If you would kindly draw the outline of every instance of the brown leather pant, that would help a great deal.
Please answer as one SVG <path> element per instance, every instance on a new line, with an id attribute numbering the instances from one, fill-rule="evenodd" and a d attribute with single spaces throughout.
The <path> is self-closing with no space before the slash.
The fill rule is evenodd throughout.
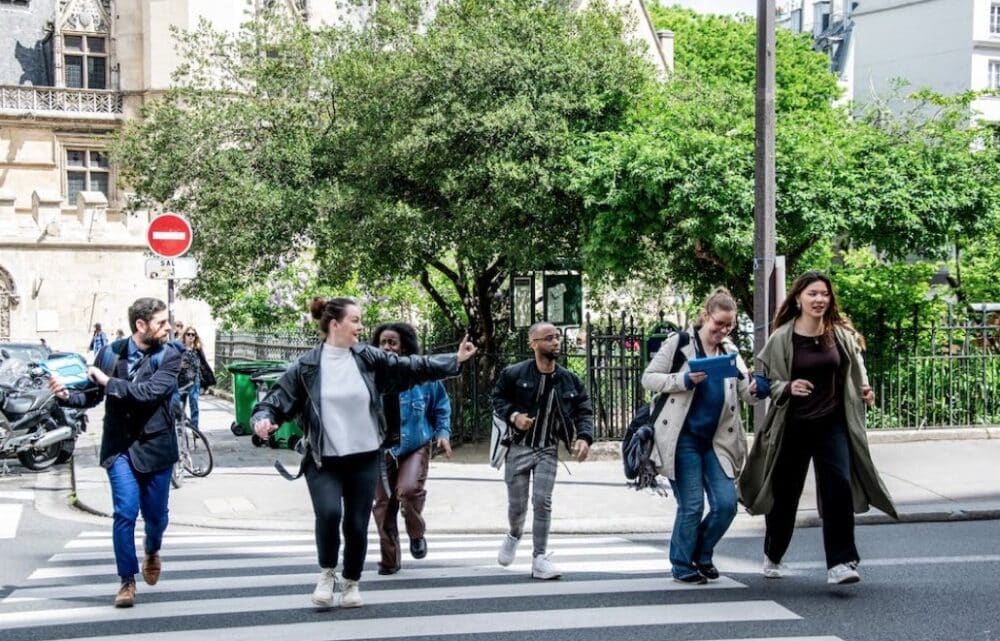
<path id="1" fill-rule="evenodd" d="M 424 538 L 426 528 L 422 513 L 426 498 L 425 483 L 427 478 L 431 447 L 430 443 L 397 460 L 386 452 L 386 468 L 392 496 L 387 496 L 382 483 L 378 483 L 373 510 L 373 514 L 380 538 L 381 568 L 399 568 L 401 563 L 401 555 L 397 515 L 401 507 L 407 534 L 410 539 Z"/>

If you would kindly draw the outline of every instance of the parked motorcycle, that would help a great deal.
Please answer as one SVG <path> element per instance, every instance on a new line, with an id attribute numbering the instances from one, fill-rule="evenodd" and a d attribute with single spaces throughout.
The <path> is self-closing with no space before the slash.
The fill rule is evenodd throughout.
<path id="1" fill-rule="evenodd" d="M 0 347 L 0 459 L 17 458 L 25 468 L 38 471 L 69 460 L 72 456 L 77 436 L 86 429 L 86 415 L 82 410 L 61 407 L 48 387 L 48 376 L 66 365 L 66 357 L 59 357 L 55 362 L 27 363 L 14 358 Z"/>

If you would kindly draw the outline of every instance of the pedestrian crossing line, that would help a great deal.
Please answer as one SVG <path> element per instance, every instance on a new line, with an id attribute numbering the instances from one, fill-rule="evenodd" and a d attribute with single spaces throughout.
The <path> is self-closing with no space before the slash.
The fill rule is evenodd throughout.
<path id="1" fill-rule="evenodd" d="M 568 581 L 538 581 L 420 588 L 416 587 L 368 589 L 369 584 L 365 581 L 364 600 L 367 605 L 422 603 L 439 603 L 458 600 L 491 600 L 533 597 L 553 597 L 602 593 L 620 594 L 637 592 L 648 593 L 660 591 L 666 586 L 678 586 L 687 592 L 745 587 L 727 578 L 702 586 L 675 583 L 664 576 L 654 577 Z M 96 622 L 251 613 L 270 611 L 315 610 L 308 597 L 310 587 L 298 592 L 248 597 L 233 597 L 142 603 L 143 591 L 140 587 L 138 599 L 141 607 L 126 611 L 116 610 L 105 605 L 64 608 L 39 609 L 0 614 L 0 629 L 12 629 L 43 625 L 83 624 Z"/>
<path id="2" fill-rule="evenodd" d="M 228 638 L 243 641 L 336 641 L 352 639 L 385 639 L 407 637 L 523 632 L 546 630 L 613 628 L 619 627 L 733 622 L 802 620 L 799 616 L 774 601 L 764 600 L 749 600 L 715 603 L 665 604 L 617 607 L 519 611 L 403 617 L 383 617 L 364 619 L 340 619 L 335 611 L 331 611 L 329 620 L 317 622 L 155 632 L 143 632 L 142 641 L 203 641 L 207 639 Z M 143 614 L 150 606 L 141 604 L 132 610 L 116 610 L 106 607 L 100 608 L 116 620 L 145 618 Z M 73 641 L 136 641 L 135 632 L 129 634 L 86 637 L 76 637 Z M 188 613 L 180 612 L 176 616 L 183 616 Z"/>
<path id="3" fill-rule="evenodd" d="M 0 492 L 0 499 L 7 500 L 13 500 L 30 501 L 34 500 L 35 490 L 5 490 Z"/>
<path id="4" fill-rule="evenodd" d="M 240 541 L 240 545 L 216 547 L 199 546 L 189 549 L 185 547 L 190 542 L 165 541 L 163 547 L 163 555 L 186 556 L 186 557 L 223 555 L 236 556 L 276 554 L 304 554 L 315 550 L 315 540 L 310 537 L 310 542 L 294 545 L 250 546 Z M 499 538 L 465 542 L 431 539 L 429 554 L 433 556 L 445 550 L 464 549 L 484 549 L 496 551 L 500 548 Z M 48 560 L 52 563 L 61 563 L 108 559 L 112 552 L 110 545 L 107 551 L 103 551 L 57 553 Z M 629 544 L 627 540 L 618 537 L 610 538 L 568 539 L 553 538 L 549 540 L 550 546 L 560 550 L 567 545 L 585 543 L 589 546 Z M 141 539 L 136 540 L 137 549 L 142 545 Z M 369 542 L 370 545 L 378 545 L 378 539 Z M 645 549 L 656 550 L 649 546 L 641 546 Z"/>
<path id="5" fill-rule="evenodd" d="M 207 546 L 213 544 L 231 544 L 238 543 L 241 548 L 247 549 L 249 543 L 315 543 L 315 534 L 301 535 L 240 536 L 236 535 L 173 538 L 168 535 L 164 537 L 164 548 L 184 546 Z M 499 548 L 504 535 L 492 535 L 470 540 L 465 538 L 453 539 L 429 536 L 429 544 L 435 548 Z M 594 545 L 618 544 L 645 545 L 642 543 L 633 543 L 622 537 L 568 537 L 554 536 L 549 539 L 550 545 L 572 544 L 583 542 Z M 91 537 L 82 544 L 76 540 L 68 542 L 63 548 L 69 550 L 113 550 L 113 542 L 109 534 L 101 540 Z M 378 535 L 368 537 L 369 544 L 379 544 Z M 143 539 L 140 535 L 135 541 L 140 545 Z"/>
<path id="6" fill-rule="evenodd" d="M 298 556 L 272 557 L 212 558 L 201 560 L 185 560 L 171 561 L 172 552 L 168 547 L 161 550 L 164 565 L 175 571 L 224 570 L 280 566 L 285 565 L 316 565 L 315 549 L 311 548 L 311 553 Z M 628 546 L 613 546 L 573 548 L 564 546 L 554 552 L 558 558 L 604 556 L 617 559 L 645 555 L 663 556 L 662 551 L 649 547 L 636 545 Z M 37 569 L 27 579 L 36 580 L 95 575 L 114 575 L 117 571 L 115 565 L 110 563 L 75 566 L 57 566 Z M 426 562 L 458 561 L 471 561 L 496 558 L 496 550 L 491 548 L 480 550 L 458 550 L 429 553 Z M 560 560 L 560 565 L 566 565 Z"/>
<path id="7" fill-rule="evenodd" d="M 190 578 L 171 578 L 173 566 L 165 565 L 164 574 L 155 588 L 155 593 L 194 592 L 220 590 L 227 591 L 285 586 L 297 586 L 310 591 L 316 581 L 317 570 L 302 573 L 270 574 L 255 574 L 235 576 Z M 401 573 L 387 576 L 376 575 L 374 563 L 368 563 L 364 580 L 365 586 L 404 581 L 423 581 L 510 576 L 524 576 L 530 573 L 530 563 L 514 564 L 505 568 L 494 564 L 477 566 L 405 567 Z M 112 582 L 73 584 L 58 584 L 17 589 L 1 602 L 8 603 L 47 600 L 59 601 L 112 594 L 119 588 L 117 579 Z M 568 574 L 602 573 L 611 576 L 638 574 L 667 577 L 670 571 L 664 559 L 638 561 L 576 562 L 560 562 L 560 567 Z M 720 587 L 746 587 L 735 581 L 724 577 L 714 584 Z M 681 590 L 687 585 L 666 580 L 663 590 Z"/>
<path id="8" fill-rule="evenodd" d="M 17 530 L 23 511 L 23 504 L 0 504 L 0 539 L 15 539 Z"/>
<path id="9" fill-rule="evenodd" d="M 781 636 L 783 637 L 748 638 L 721 640 L 711 640 L 714 641 L 844 641 L 840 637 L 832 636 L 815 636 L 803 637 L 799 636 L 791 637 Z"/>

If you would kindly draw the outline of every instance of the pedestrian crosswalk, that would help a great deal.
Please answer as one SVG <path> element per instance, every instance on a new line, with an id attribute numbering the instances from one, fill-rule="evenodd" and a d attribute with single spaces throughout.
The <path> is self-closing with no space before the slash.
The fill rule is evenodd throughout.
<path id="1" fill-rule="evenodd" d="M 34 498 L 34 492 L 31 490 L 16 490 L 12 491 L 0 491 L 0 512 L 0 539 L 12 539 L 16 537 L 24 506 L 22 502 L 31 502 Z M 7 500 L 21 501 L 19 502 L 7 502 Z"/>
<path id="2" fill-rule="evenodd" d="M 253 641 L 331 641 L 336 639 L 467 638 L 530 638 L 540 631 L 571 630 L 573 639 L 606 639 L 627 631 L 627 638 L 657 640 L 673 637 L 665 626 L 684 628 L 687 639 L 719 640 L 733 635 L 718 635 L 736 624 L 768 623 L 779 633 L 765 639 L 777 641 L 837 641 L 836 636 L 801 636 L 801 616 L 763 595 L 753 594 L 738 580 L 726 576 L 701 587 L 670 581 L 664 549 L 614 536 L 553 537 L 549 547 L 565 578 L 554 582 L 530 579 L 530 541 L 522 542 L 520 556 L 511 567 L 500 568 L 495 561 L 499 537 L 480 535 L 437 536 L 429 539 L 430 553 L 421 561 L 404 560 L 404 570 L 393 576 L 378 576 L 371 553 L 361 585 L 365 606 L 355 610 L 318 610 L 308 600 L 318 574 L 312 534 L 215 531 L 169 531 L 162 552 L 164 568 L 160 582 L 151 588 L 139 582 L 136 608 L 116 609 L 110 606 L 117 587 L 109 532 L 83 531 L 0 601 L 0 625 L 5 641 L 75 639 L 86 641 L 133 641 L 138 633 L 146 641 L 203 641 L 208 638 Z M 370 539 L 370 552 L 377 554 L 377 539 Z"/>

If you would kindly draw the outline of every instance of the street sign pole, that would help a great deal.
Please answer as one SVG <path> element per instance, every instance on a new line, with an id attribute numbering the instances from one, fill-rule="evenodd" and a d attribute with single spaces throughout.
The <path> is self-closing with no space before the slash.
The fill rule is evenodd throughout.
<path id="1" fill-rule="evenodd" d="M 757 0 L 756 84 L 755 103 L 755 202 L 754 225 L 754 310 L 754 354 L 759 353 L 767 339 L 772 302 L 772 292 L 775 257 L 775 5 L 774 0 Z M 766 412 L 766 403 L 755 405 L 754 420 L 756 428 L 761 429 Z"/>
<path id="2" fill-rule="evenodd" d="M 152 220 L 147 230 L 147 242 L 151 250 L 160 257 L 167 259 L 176 258 L 187 252 L 191 245 L 193 238 L 192 229 L 188 221 L 181 216 L 173 213 L 164 213 Z M 171 327 L 170 332 L 171 338 L 176 338 L 173 326 L 174 322 L 175 292 L 175 278 L 174 267 L 171 266 L 167 281 L 168 297 L 168 317 Z"/>

